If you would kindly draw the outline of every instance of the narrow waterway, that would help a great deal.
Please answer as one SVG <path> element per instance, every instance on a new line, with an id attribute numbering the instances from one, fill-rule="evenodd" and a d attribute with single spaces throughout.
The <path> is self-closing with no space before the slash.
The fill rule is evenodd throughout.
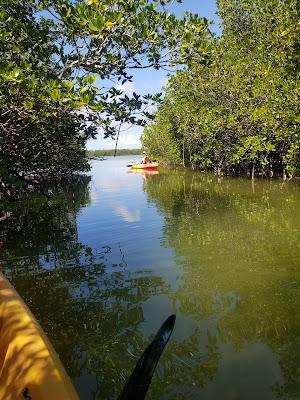
<path id="1" fill-rule="evenodd" d="M 226 179 L 218 180 L 215 176 L 193 172 L 162 170 L 157 173 L 132 173 L 126 167 L 129 157 L 119 157 L 93 162 L 91 173 L 75 186 L 70 185 L 65 192 L 50 199 L 38 197 L 10 205 L 10 217 L 0 220 L 0 268 L 11 281 L 37 318 L 48 335 L 83 400 L 102 399 L 115 399 L 124 385 L 139 356 L 165 318 L 174 312 L 177 316 L 175 330 L 155 373 L 147 399 L 191 399 L 240 400 L 296 399 L 300 397 L 300 186 L 298 181 L 265 180 Z"/>

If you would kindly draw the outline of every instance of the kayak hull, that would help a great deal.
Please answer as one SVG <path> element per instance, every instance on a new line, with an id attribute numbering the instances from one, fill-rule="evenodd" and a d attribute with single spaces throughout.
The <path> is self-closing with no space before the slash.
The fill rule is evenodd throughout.
<path id="1" fill-rule="evenodd" d="M 145 164 L 137 163 L 138 164 L 133 164 L 131 167 L 131 169 L 140 170 L 157 170 L 159 169 L 159 165 L 156 163 L 149 163 Z"/>
<path id="2" fill-rule="evenodd" d="M 4 276 L 0 272 L 0 399 L 11 400 L 21 399 L 58 400 L 80 400 L 55 351 L 46 336 L 30 311 L 17 293 Z"/>

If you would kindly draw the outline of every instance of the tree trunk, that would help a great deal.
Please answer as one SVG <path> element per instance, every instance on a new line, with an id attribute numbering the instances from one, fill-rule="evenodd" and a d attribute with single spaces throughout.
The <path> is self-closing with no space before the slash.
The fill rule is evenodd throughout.
<path id="1" fill-rule="evenodd" d="M 189 157 L 191 166 L 194 171 L 194 164 L 193 164 L 191 151 L 190 144 L 189 147 Z"/>
<path id="2" fill-rule="evenodd" d="M 121 123 L 119 126 L 117 135 L 115 148 L 114 153 L 114 158 L 116 156 L 118 141 L 121 127 Z"/>

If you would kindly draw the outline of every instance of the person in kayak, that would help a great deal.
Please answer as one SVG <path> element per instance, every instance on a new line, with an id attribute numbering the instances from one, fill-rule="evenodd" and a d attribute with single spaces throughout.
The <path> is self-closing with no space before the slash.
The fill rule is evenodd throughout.
<path id="1" fill-rule="evenodd" d="M 144 151 L 142 152 L 143 156 L 143 159 L 141 163 L 144 164 L 150 163 L 150 160 L 146 152 Z"/>

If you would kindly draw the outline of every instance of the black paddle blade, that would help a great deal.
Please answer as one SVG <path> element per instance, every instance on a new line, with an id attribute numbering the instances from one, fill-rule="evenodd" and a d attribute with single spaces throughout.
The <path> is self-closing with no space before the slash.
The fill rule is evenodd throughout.
<path id="1" fill-rule="evenodd" d="M 175 324 L 176 316 L 172 314 L 162 325 L 158 331 L 154 339 L 144 352 L 138 361 L 125 387 L 117 400 L 143 400 L 147 393 L 154 372 L 161 355 L 172 333 Z"/>

